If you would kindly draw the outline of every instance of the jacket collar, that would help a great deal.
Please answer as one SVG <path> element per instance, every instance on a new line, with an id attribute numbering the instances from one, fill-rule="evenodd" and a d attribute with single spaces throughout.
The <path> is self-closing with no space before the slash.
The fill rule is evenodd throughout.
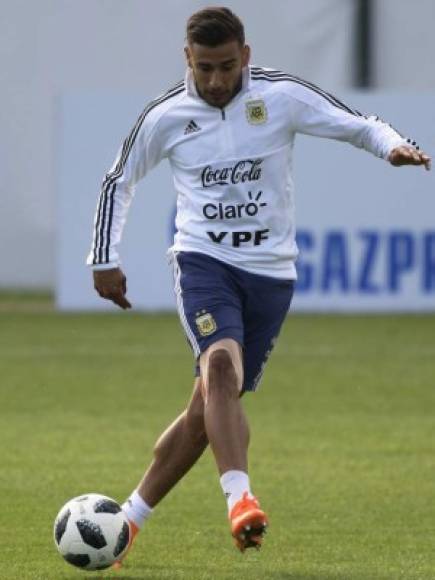
<path id="1" fill-rule="evenodd" d="M 187 94 L 194 97 L 201 98 L 198 93 L 196 85 L 192 71 L 190 67 L 188 67 L 185 74 L 185 85 L 187 90 Z M 242 85 L 241 89 L 234 98 L 236 98 L 242 93 L 249 90 L 251 85 L 251 80 L 250 67 L 249 66 L 242 68 Z"/>

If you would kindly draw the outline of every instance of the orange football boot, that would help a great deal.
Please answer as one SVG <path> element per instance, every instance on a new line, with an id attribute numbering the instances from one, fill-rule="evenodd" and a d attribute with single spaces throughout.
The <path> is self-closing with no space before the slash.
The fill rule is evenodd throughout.
<path id="1" fill-rule="evenodd" d="M 137 535 L 140 529 L 134 522 L 128 520 L 130 531 L 129 541 L 128 546 L 122 557 L 114 562 L 112 566 L 115 570 L 120 570 L 123 564 L 123 561 L 128 554 L 130 550 L 135 538 Z"/>
<path id="2" fill-rule="evenodd" d="M 268 524 L 268 519 L 265 513 L 260 508 L 257 498 L 249 498 L 246 491 L 241 498 L 233 507 L 229 516 L 231 527 L 231 532 L 235 540 L 235 543 L 242 553 L 247 548 L 253 547 L 260 549 L 263 537 L 266 531 Z"/>

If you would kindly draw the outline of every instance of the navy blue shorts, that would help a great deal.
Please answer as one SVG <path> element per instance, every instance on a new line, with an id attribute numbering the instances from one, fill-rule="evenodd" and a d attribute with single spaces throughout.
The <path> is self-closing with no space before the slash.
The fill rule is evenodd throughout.
<path id="1" fill-rule="evenodd" d="M 178 252 L 174 258 L 175 291 L 180 319 L 196 358 L 216 341 L 226 338 L 232 338 L 243 347 L 244 382 L 242 391 L 254 391 L 259 383 L 267 360 L 272 350 L 282 324 L 288 312 L 293 294 L 294 281 L 253 274 L 232 266 L 201 253 L 189 252 Z M 199 366 L 195 371 L 199 377 Z"/>

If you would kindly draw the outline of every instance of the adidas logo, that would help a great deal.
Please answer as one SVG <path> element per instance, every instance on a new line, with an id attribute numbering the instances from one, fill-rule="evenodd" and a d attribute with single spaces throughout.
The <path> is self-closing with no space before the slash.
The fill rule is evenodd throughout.
<path id="1" fill-rule="evenodd" d="M 184 133 L 185 135 L 200 131 L 201 129 L 195 122 L 194 120 L 191 120 L 186 127 L 184 131 Z"/>

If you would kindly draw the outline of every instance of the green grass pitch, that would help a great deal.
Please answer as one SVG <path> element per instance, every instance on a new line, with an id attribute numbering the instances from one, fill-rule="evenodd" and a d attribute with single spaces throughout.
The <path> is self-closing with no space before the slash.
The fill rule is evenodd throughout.
<path id="1" fill-rule="evenodd" d="M 142 532 L 121 573 L 85 573 L 66 564 L 56 552 L 52 538 L 53 517 L 67 499 L 92 490 L 123 500 L 136 484 L 150 458 L 153 442 L 170 420 L 181 411 L 192 385 L 192 358 L 175 315 L 146 316 L 138 313 L 98 315 L 56 314 L 43 298 L 21 299 L 5 296 L 0 301 L 0 523 L 0 577 L 4 580 L 97 578 L 194 580 L 247 579 L 296 580 L 434 580 L 435 574 L 435 316 L 289 316 L 268 366 L 260 391 L 243 399 L 251 421 L 250 473 L 254 489 L 272 522 L 261 552 L 237 553 L 229 534 L 225 505 L 209 451 L 158 508 Z"/>

